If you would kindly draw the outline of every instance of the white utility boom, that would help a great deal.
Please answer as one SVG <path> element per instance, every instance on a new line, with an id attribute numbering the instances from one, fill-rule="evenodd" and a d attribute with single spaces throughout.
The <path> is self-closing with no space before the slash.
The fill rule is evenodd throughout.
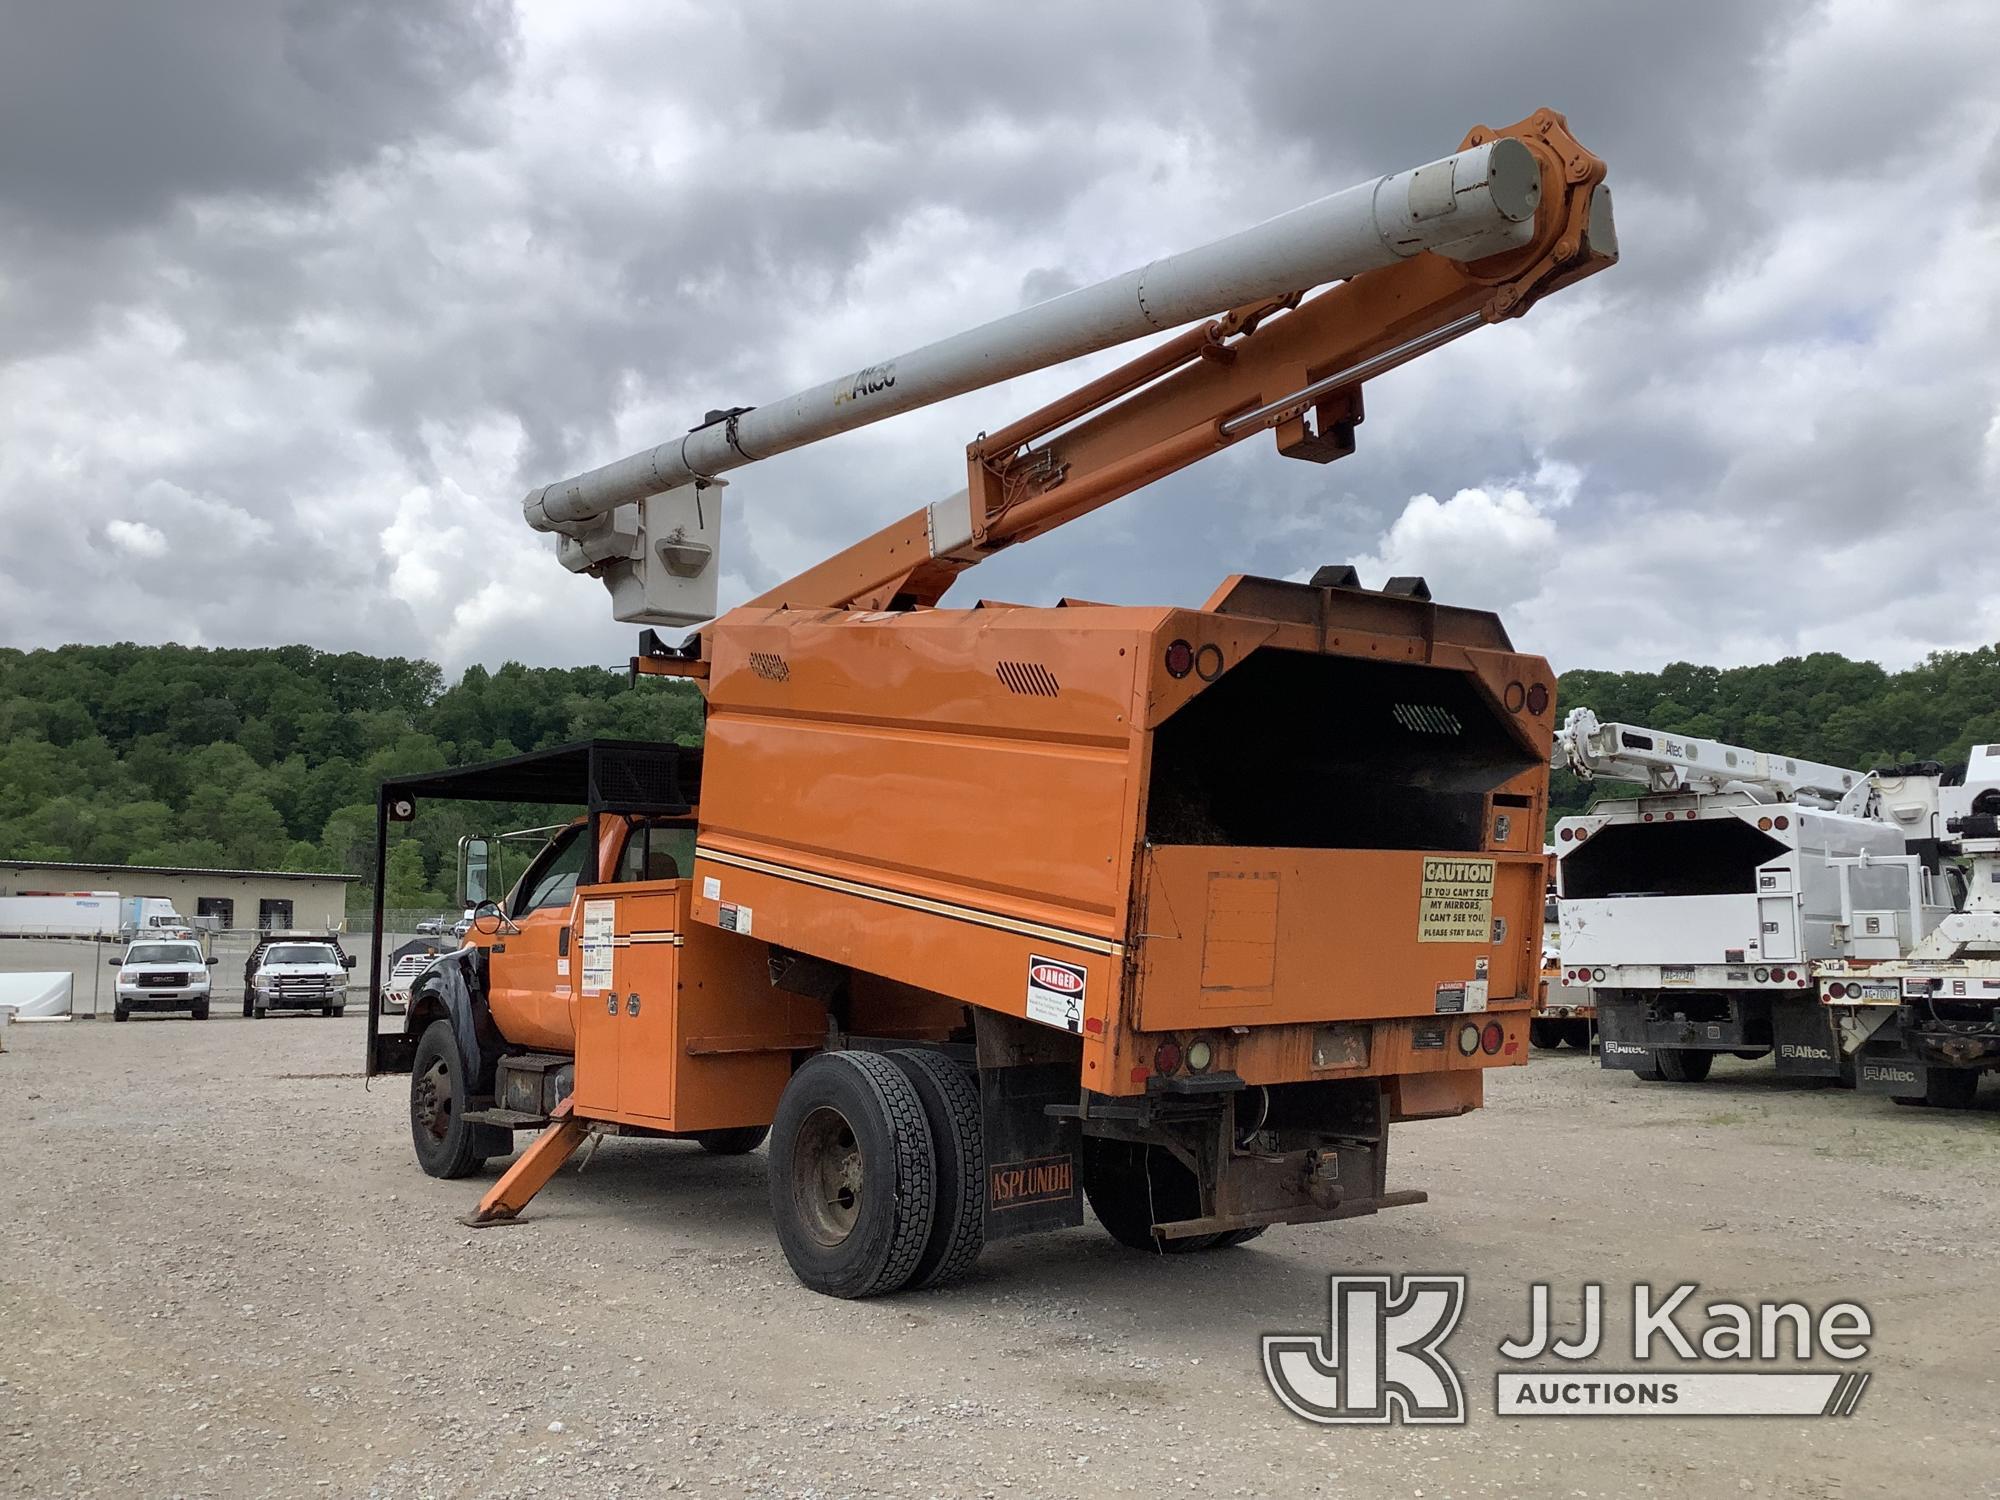
<path id="1" fill-rule="evenodd" d="M 770 403 L 713 412 L 691 431 L 626 458 L 529 492 L 522 505 L 530 527 L 557 535 L 564 566 L 600 577 L 612 591 L 616 618 L 642 623 L 691 625 L 714 614 L 722 473 L 858 427 L 1197 320 L 1296 295 L 1428 252 L 1462 263 L 1479 262 L 1532 242 L 1543 180 L 1536 156 L 1518 139 L 1503 135 L 1436 161 L 1352 187 L 1230 236 L 1077 290 Z M 1487 321 L 1475 313 L 1398 348 L 1383 366 L 1402 363 Z M 1616 256 L 1609 195 L 1600 187 L 1591 197 L 1588 235 L 1591 249 Z M 965 500 L 954 496 L 939 524 L 946 533 L 959 526 Z"/>
<path id="2" fill-rule="evenodd" d="M 1554 737 L 1551 764 L 1587 780 L 1598 777 L 1643 783 L 1653 793 L 1688 792 L 1714 794 L 1738 787 L 1779 800 L 1836 805 L 1870 780 L 1863 772 L 1619 722 L 1600 723 L 1588 707 L 1573 709 Z"/>

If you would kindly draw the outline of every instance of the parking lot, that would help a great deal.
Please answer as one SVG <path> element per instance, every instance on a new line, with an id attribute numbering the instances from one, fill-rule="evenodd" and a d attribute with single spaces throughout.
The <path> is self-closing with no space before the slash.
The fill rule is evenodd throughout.
<path id="1" fill-rule="evenodd" d="M 1238 1250 L 1164 1260 L 1123 1252 L 1093 1226 L 992 1247 L 971 1281 L 942 1292 L 844 1304 L 795 1284 L 768 1230 L 763 1155 L 720 1159 L 678 1143 L 615 1141 L 543 1194 L 524 1225 L 474 1234 L 455 1223 L 481 1186 L 424 1179 L 410 1161 L 402 1079 L 360 1080 L 362 1019 L 287 1018 L 256 1024 L 221 1013 L 209 1023 L 154 1019 L 10 1027 L 0 1071 L 0 1490 L 28 1495 L 1100 1495 L 1104 1494 L 1785 1495 L 2000 1492 L 1991 1292 L 2000 1259 L 2000 1088 L 1962 1115 L 1777 1084 L 1766 1065 L 1725 1062 L 1704 1087 L 1647 1086 L 1566 1051 L 1493 1076 L 1484 1112 L 1400 1130 L 1391 1186 L 1428 1188 L 1432 1202 L 1369 1220 L 1277 1232 Z M 1497 1342 L 1525 1330 L 1526 1285 L 1548 1279 L 1567 1322 L 1583 1278 L 1607 1284 L 1609 1343 L 1628 1341 L 1630 1285 L 1700 1281 L 1705 1296 L 1862 1302 L 1875 1319 L 1867 1398 L 1849 1419 L 1513 1419 L 1492 1414 Z M 1466 1428 L 1317 1428 L 1284 1413 L 1259 1371 L 1259 1334 L 1326 1326 L 1328 1274 L 1366 1270 L 1468 1273 L 1470 1304 L 1450 1347 L 1471 1403 Z"/>

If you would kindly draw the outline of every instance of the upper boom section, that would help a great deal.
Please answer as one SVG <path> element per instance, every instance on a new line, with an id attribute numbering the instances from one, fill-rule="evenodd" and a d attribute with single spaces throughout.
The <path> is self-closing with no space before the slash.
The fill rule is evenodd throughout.
<path id="1" fill-rule="evenodd" d="M 903 608 L 934 604 L 958 573 L 999 549 L 1044 533 L 1256 433 L 1273 431 L 1281 455 L 1324 463 L 1352 451 L 1364 382 L 1487 323 L 1519 315 L 1543 296 L 1616 262 L 1617 250 L 1604 163 L 1577 143 L 1560 114 L 1545 110 L 1504 129 L 1475 128 L 1455 155 L 1330 196 L 1263 225 L 1026 310 L 761 408 L 716 413 L 684 437 L 530 494 L 523 505 L 531 525 L 559 533 L 563 565 L 601 577 L 612 593 L 616 618 L 648 624 L 691 625 L 714 614 L 723 472 L 855 427 L 1187 322 L 1206 318 L 1036 412 L 978 438 L 967 448 L 967 489 L 906 516 L 754 600 L 760 605 Z"/>
<path id="2" fill-rule="evenodd" d="M 1714 794 L 1736 783 L 1788 800 L 1802 799 L 1836 804 L 1868 779 L 1866 773 L 1617 722 L 1601 723 L 1587 706 L 1571 710 L 1553 742 L 1552 766 L 1569 769 L 1586 780 L 1600 775 L 1643 783 L 1656 794 L 1686 791 Z"/>
<path id="3" fill-rule="evenodd" d="M 1530 236 L 1541 183 L 1535 159 L 1519 141 L 1504 137 L 1428 164 L 1335 193 L 1244 231 L 1080 289 L 762 406 L 715 415 L 689 433 L 601 468 L 532 491 L 523 502 L 527 520 L 539 531 L 573 531 L 614 509 L 858 427 L 1198 319 L 1381 267 L 1427 250 L 1470 261 L 1515 247 Z"/>

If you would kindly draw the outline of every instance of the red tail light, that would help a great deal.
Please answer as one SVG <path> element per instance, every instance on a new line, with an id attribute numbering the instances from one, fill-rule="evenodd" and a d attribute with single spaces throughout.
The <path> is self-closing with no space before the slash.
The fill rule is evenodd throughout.
<path id="1" fill-rule="evenodd" d="M 1498 1021 L 1488 1021 L 1480 1033 L 1480 1046 L 1487 1055 L 1495 1055 L 1499 1052 L 1505 1037 L 1504 1029 Z"/>
<path id="2" fill-rule="evenodd" d="M 1782 831 L 1789 827 L 1789 819 L 1784 815 L 1778 815 L 1773 820 L 1773 825 L 1777 830 Z"/>
<path id="3" fill-rule="evenodd" d="M 1194 648 L 1186 639 L 1176 639 L 1167 646 L 1164 655 L 1164 664 L 1170 676 L 1177 679 L 1186 677 L 1194 666 Z"/>
<path id="4" fill-rule="evenodd" d="M 1836 1000 L 1846 998 L 1846 985 L 1837 982 L 1828 985 L 1827 990 L 1828 997 Z"/>
<path id="5" fill-rule="evenodd" d="M 1170 1076 L 1179 1071 L 1183 1060 L 1182 1048 L 1177 1040 L 1170 1038 L 1158 1044 L 1154 1060 L 1155 1071 L 1164 1076 Z"/>

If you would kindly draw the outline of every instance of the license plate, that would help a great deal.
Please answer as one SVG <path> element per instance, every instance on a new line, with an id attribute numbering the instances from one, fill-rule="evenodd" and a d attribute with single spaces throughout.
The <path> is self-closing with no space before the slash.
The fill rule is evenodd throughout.
<path id="1" fill-rule="evenodd" d="M 1886 982 L 1878 981 L 1864 983 L 1858 986 L 1860 997 L 1867 1000 L 1897 1000 L 1901 998 L 1900 984 L 1892 981 Z"/>
<path id="2" fill-rule="evenodd" d="M 1694 969 L 1690 966 L 1663 966 L 1661 973 L 1662 984 L 1693 984 L 1695 979 Z"/>

